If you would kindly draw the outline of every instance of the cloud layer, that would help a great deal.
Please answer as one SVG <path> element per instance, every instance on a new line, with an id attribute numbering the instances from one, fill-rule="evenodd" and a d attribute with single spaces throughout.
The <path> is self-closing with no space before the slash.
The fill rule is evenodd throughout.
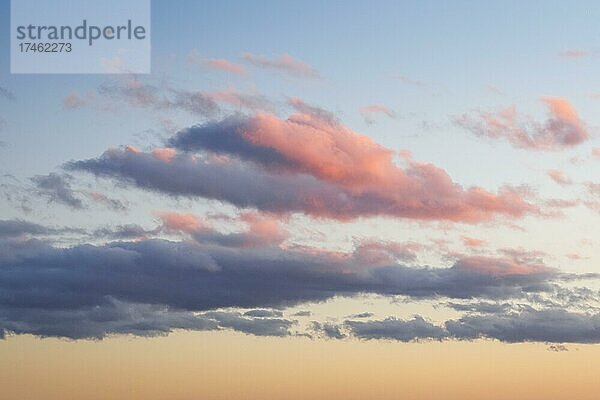
<path id="1" fill-rule="evenodd" d="M 397 166 L 395 152 L 339 123 L 331 114 L 296 100 L 291 103 L 298 111 L 285 120 L 270 114 L 238 115 L 183 130 L 168 141 L 168 158 L 158 153 L 150 154 L 128 149 L 110 149 L 98 158 L 68 163 L 67 168 L 118 179 L 143 188 L 171 194 L 222 200 L 240 207 L 279 213 L 301 212 L 311 216 L 346 220 L 366 216 L 386 216 L 424 220 L 444 220 L 473 223 L 491 220 L 499 216 L 513 219 L 540 212 L 527 198 L 527 193 L 516 188 L 502 187 L 496 194 L 479 187 L 463 188 L 452 180 L 444 170 L 434 165 L 406 159 L 406 167 Z"/>

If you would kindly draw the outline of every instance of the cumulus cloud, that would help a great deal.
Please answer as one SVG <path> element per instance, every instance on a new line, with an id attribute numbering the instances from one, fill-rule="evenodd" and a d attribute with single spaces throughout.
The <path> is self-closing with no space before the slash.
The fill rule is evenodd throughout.
<path id="1" fill-rule="evenodd" d="M 545 97 L 540 100 L 546 105 L 549 111 L 548 119 L 544 122 L 539 122 L 526 115 L 519 114 L 516 108 L 512 107 L 498 112 L 489 112 L 467 113 L 456 118 L 454 122 L 478 136 L 493 139 L 501 139 L 507 141 L 516 148 L 532 150 L 558 150 L 573 147 L 587 140 L 590 136 L 585 125 L 580 119 L 577 113 L 568 100 L 554 97 Z"/>
<path id="2" fill-rule="evenodd" d="M 464 188 L 452 181 L 445 171 L 431 164 L 407 160 L 408 166 L 404 169 L 396 164 L 393 151 L 378 144 L 367 136 L 357 133 L 337 122 L 329 114 L 296 101 L 297 113 L 284 120 L 269 114 L 259 114 L 249 117 L 238 115 L 185 129 L 169 140 L 168 146 L 181 151 L 166 161 L 150 154 L 124 149 L 110 149 L 98 158 L 68 163 L 68 168 L 123 180 L 143 188 L 175 195 L 183 195 L 227 201 L 239 207 L 279 213 L 300 212 L 313 216 L 346 220 L 363 216 L 388 216 L 426 220 L 446 220 L 472 223 L 491 220 L 498 216 L 516 218 L 540 212 L 536 206 L 527 200 L 528 194 L 519 188 L 503 187 L 496 194 L 479 187 Z"/>
<path id="3" fill-rule="evenodd" d="M 257 67 L 265 69 L 269 69 L 281 72 L 291 76 L 309 78 L 319 78 L 319 72 L 308 64 L 298 60 L 287 54 L 283 54 L 275 58 L 270 58 L 249 53 L 245 53 L 242 57 L 247 62 Z"/>

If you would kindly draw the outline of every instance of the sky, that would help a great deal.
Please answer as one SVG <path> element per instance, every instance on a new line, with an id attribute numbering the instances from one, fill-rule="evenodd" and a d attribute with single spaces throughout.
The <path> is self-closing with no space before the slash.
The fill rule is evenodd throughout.
<path id="1" fill-rule="evenodd" d="M 10 74 L 9 1 L 1 0 L 0 9 L 0 143 L 0 383 L 6 398 L 84 399 L 329 399 L 333 398 L 480 399 L 596 399 L 600 339 L 600 141 L 598 137 L 600 97 L 598 3 L 582 1 L 422 2 L 238 2 L 152 1 L 151 74 Z"/>

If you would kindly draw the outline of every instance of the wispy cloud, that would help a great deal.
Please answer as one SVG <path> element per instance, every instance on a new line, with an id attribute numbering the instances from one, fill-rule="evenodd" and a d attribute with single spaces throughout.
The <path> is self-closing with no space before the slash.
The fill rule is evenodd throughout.
<path id="1" fill-rule="evenodd" d="M 274 58 L 270 58 L 249 53 L 244 53 L 242 56 L 245 61 L 259 68 L 269 69 L 281 72 L 291 76 L 309 78 L 319 78 L 320 74 L 315 68 L 303 62 L 298 60 L 287 54 L 283 54 Z"/>
<path id="2" fill-rule="evenodd" d="M 590 136 L 584 123 L 580 119 L 577 113 L 568 100 L 554 97 L 545 97 L 540 100 L 546 105 L 549 111 L 549 117 L 545 122 L 541 123 L 526 115 L 518 114 L 516 107 L 507 108 L 498 112 L 480 112 L 466 113 L 453 119 L 455 123 L 478 136 L 493 139 L 500 139 L 508 141 L 514 147 L 531 150 L 558 150 L 573 147 L 589 139 Z"/>
<path id="3" fill-rule="evenodd" d="M 559 52 L 559 56 L 567 58 L 583 58 L 589 56 L 589 52 L 583 49 L 567 49 Z"/>
<path id="4" fill-rule="evenodd" d="M 368 105 L 360 108 L 359 110 L 360 114 L 364 117 L 366 122 L 370 123 L 374 122 L 374 116 L 378 114 L 384 115 L 390 118 L 396 118 L 396 113 L 388 107 L 381 105 Z"/>

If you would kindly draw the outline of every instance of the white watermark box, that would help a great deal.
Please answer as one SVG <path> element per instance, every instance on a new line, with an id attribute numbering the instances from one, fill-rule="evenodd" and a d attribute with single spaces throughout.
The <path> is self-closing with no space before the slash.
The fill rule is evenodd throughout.
<path id="1" fill-rule="evenodd" d="M 151 63 L 151 0 L 11 0 L 11 73 L 150 73 Z"/>

